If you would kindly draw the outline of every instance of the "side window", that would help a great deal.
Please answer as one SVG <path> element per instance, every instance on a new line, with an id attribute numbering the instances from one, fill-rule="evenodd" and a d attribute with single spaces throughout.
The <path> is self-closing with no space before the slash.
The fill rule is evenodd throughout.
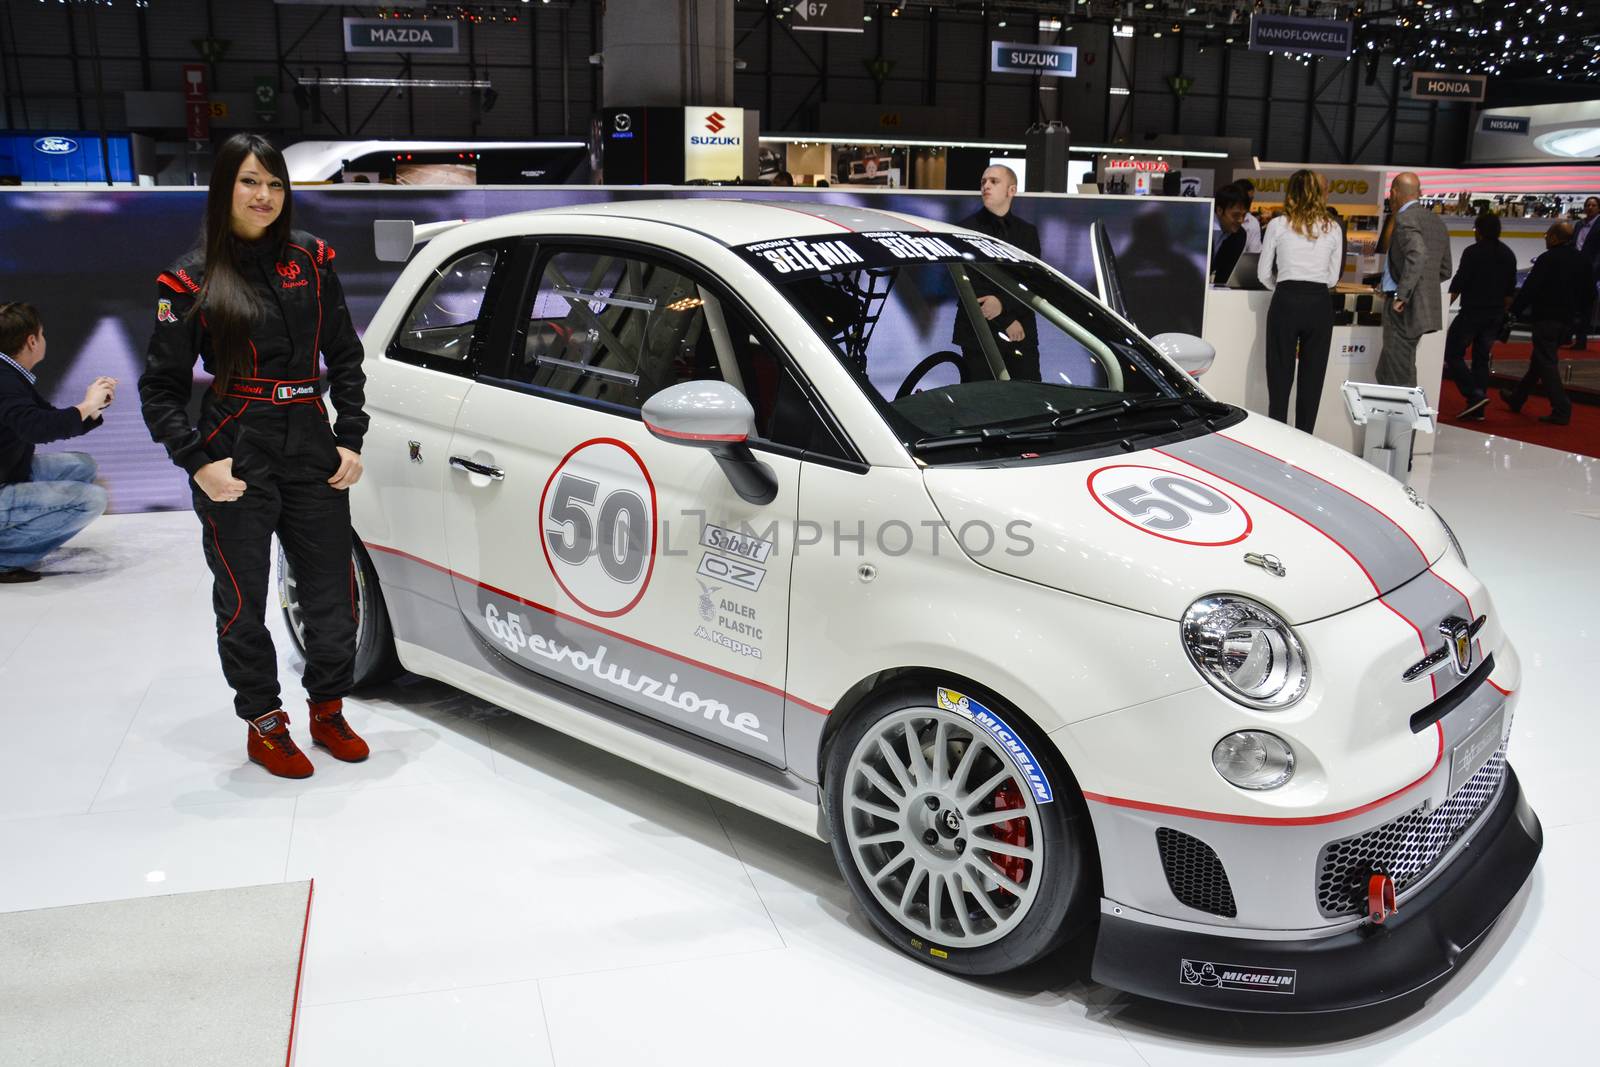
<path id="1" fill-rule="evenodd" d="M 583 399 L 626 415 L 635 412 L 655 393 L 684 381 L 724 380 L 745 394 L 755 411 L 757 438 L 843 458 L 844 452 L 816 414 L 801 389 L 742 309 L 680 270 L 634 253 L 547 250 L 537 267 L 527 328 L 520 353 L 513 354 L 505 376 L 513 381 Z"/>
<path id="2" fill-rule="evenodd" d="M 391 348 L 391 356 L 447 370 L 466 367 L 472 340 L 484 310 L 485 296 L 498 259 L 497 250 L 490 248 L 470 251 L 437 269 L 410 312 Z"/>

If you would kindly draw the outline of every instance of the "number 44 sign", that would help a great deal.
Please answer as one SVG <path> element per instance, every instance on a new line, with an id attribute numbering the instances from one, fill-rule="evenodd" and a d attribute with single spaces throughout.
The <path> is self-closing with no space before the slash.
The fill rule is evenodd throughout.
<path id="1" fill-rule="evenodd" d="M 643 596 L 652 575 L 656 552 L 656 497 L 654 484 L 641 458 L 629 445 L 615 439 L 595 439 L 576 446 L 561 462 L 546 484 L 540 502 L 541 548 L 558 585 L 576 605 L 599 617 L 616 617 L 631 611 Z"/>
<path id="2" fill-rule="evenodd" d="M 1216 547 L 1238 543 L 1251 533 L 1252 521 L 1244 506 L 1220 487 L 1161 468 L 1137 465 L 1113 465 L 1097 469 L 1088 477 L 1088 490 L 1100 506 L 1118 520 L 1154 536 L 1190 545 Z"/>

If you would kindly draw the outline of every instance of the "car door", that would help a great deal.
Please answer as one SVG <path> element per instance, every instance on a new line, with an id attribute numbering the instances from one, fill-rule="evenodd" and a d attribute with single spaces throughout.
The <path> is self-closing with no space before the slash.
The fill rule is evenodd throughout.
<path id="1" fill-rule="evenodd" d="M 721 378 L 752 395 L 763 388 L 748 365 L 764 355 L 747 315 L 719 296 L 709 276 L 665 250 L 589 238 L 532 241 L 521 300 L 502 303 L 517 310 L 497 367 L 480 377 L 460 407 L 449 452 L 453 468 L 444 494 L 446 535 L 460 609 L 471 627 L 519 669 L 580 688 L 626 709 L 778 766 L 784 766 L 783 717 L 790 564 L 800 462 L 795 455 L 753 441 L 757 454 L 775 473 L 779 492 L 771 503 L 756 506 L 741 499 L 707 450 L 656 440 L 638 417 L 641 404 L 658 390 L 682 381 Z"/>

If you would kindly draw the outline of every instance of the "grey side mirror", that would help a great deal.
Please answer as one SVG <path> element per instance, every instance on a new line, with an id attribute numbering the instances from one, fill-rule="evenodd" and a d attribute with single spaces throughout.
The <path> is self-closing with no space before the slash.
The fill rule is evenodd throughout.
<path id="1" fill-rule="evenodd" d="M 1215 359 L 1216 350 L 1209 342 L 1190 334 L 1170 332 L 1156 335 L 1151 340 L 1152 344 L 1192 377 L 1198 378 L 1210 369 Z"/>
<path id="2" fill-rule="evenodd" d="M 666 388 L 649 398 L 642 407 L 642 417 L 648 432 L 664 442 L 709 450 L 741 498 L 754 504 L 768 504 L 776 497 L 777 481 L 774 472 L 754 456 L 746 442 L 754 427 L 754 412 L 747 398 L 729 383 L 718 381 L 691 381 Z"/>

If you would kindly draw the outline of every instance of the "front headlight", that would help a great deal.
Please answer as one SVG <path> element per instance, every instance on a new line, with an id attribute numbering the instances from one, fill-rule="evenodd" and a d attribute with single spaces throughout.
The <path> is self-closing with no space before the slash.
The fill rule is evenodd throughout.
<path id="1" fill-rule="evenodd" d="M 1233 785 L 1249 790 L 1264 790 L 1276 788 L 1288 782 L 1294 773 L 1295 760 L 1292 748 L 1276 735 L 1260 731 L 1240 731 L 1222 738 L 1215 746 L 1212 755 L 1213 765 L 1220 775 Z"/>
<path id="2" fill-rule="evenodd" d="M 1454 551 L 1463 566 L 1468 566 L 1466 557 L 1459 541 L 1453 530 L 1437 509 L 1430 506 L 1430 509 L 1441 524 Z"/>
<path id="3" fill-rule="evenodd" d="M 1200 599 L 1190 606 L 1180 623 L 1185 652 L 1204 678 L 1215 688 L 1235 701 L 1260 710 L 1280 710 L 1296 703 L 1308 688 L 1309 670 L 1302 643 L 1286 622 L 1270 609 L 1248 598 L 1230 595 L 1216 595 Z"/>

